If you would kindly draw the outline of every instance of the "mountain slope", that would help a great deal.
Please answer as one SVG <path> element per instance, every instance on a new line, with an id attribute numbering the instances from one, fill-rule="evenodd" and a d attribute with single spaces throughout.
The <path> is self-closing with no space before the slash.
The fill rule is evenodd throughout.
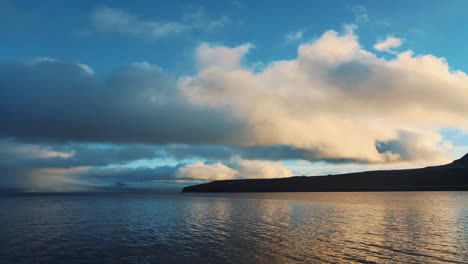
<path id="1" fill-rule="evenodd" d="M 468 168 L 468 153 L 461 158 L 457 160 L 456 160 L 451 163 L 445 166 L 451 167 L 464 168 Z"/>
<path id="2" fill-rule="evenodd" d="M 463 157 L 447 165 L 437 166 L 417 169 L 372 171 L 325 176 L 318 176 L 300 177 L 296 176 L 287 178 L 267 179 L 256 179 L 234 180 L 215 181 L 208 183 L 185 187 L 182 192 L 307 192 L 330 191 L 463 191 L 468 190 L 468 154 Z"/>

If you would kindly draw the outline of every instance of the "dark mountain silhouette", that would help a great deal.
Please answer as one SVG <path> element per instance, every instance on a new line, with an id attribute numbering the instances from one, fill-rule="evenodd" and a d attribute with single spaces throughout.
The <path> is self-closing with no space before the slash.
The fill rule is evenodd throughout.
<path id="1" fill-rule="evenodd" d="M 444 166 L 452 167 L 463 168 L 468 168 L 468 153 L 461 158 L 457 160 L 456 160 L 449 164 Z"/>
<path id="2" fill-rule="evenodd" d="M 185 187 L 182 192 L 330 192 L 353 191 L 468 191 L 468 154 L 463 157 L 449 164 L 416 169 L 396 170 L 382 170 L 324 176 L 297 176 L 285 178 L 267 179 L 252 179 L 215 181 L 208 183 Z"/>

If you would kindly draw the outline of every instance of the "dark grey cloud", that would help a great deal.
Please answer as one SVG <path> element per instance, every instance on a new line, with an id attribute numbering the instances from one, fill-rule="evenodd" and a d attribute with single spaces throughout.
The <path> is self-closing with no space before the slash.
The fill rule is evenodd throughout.
<path id="1" fill-rule="evenodd" d="M 319 153 L 308 149 L 296 148 L 292 146 L 285 145 L 263 146 L 249 146 L 245 147 L 239 146 L 213 145 L 182 145 L 172 145 L 164 146 L 164 150 L 167 156 L 173 157 L 176 159 L 199 158 L 218 160 L 229 160 L 234 157 L 251 160 L 269 160 L 273 161 L 288 160 L 292 160 L 325 161 L 333 163 L 368 163 L 368 161 L 355 159 L 335 158 L 323 158 Z"/>
<path id="2" fill-rule="evenodd" d="M 166 165 L 152 168 L 148 167 L 127 168 L 123 167 L 116 168 L 102 167 L 97 167 L 82 171 L 71 171 L 64 174 L 44 174 L 43 172 L 32 169 L 18 168 L 14 169 L 9 167 L 6 171 L 0 167 L 2 174 L 0 177 L 0 192 L 13 190 L 18 191 L 42 191 L 103 191 L 111 189 L 136 189 L 140 190 L 145 189 L 162 191 L 161 190 L 179 189 L 188 184 L 198 182 L 191 179 L 186 179 L 185 183 L 176 181 L 176 174 L 179 168 L 186 165 L 182 163 L 172 166 Z"/>
<path id="3" fill-rule="evenodd" d="M 210 160 L 228 160 L 235 156 L 245 159 L 286 160 L 291 159 L 320 160 L 320 155 L 310 150 L 295 148 L 291 146 L 260 146 L 240 147 L 247 137 L 245 124 L 235 120 L 228 113 L 218 109 L 198 107 L 185 100 L 176 87 L 175 80 L 156 67 L 147 63 L 136 63 L 120 68 L 106 77 L 97 78 L 87 66 L 76 63 L 71 63 L 45 58 L 32 61 L 0 64 L 0 118 L 0 137 L 11 137 L 22 141 L 60 146 L 62 151 L 75 153 L 72 157 L 22 158 L 21 162 L 24 167 L 49 168 L 67 168 L 81 166 L 105 166 L 111 164 L 120 164 L 134 160 L 154 158 L 164 154 L 178 160 L 195 157 Z M 95 142 L 112 144 L 116 147 L 106 149 L 92 148 L 79 142 Z M 331 162 L 349 162 L 349 160 L 336 159 Z M 152 146 L 137 146 L 139 144 L 148 144 Z"/>
<path id="4" fill-rule="evenodd" d="M 437 147 L 426 147 L 430 144 L 428 142 L 434 141 L 434 138 L 438 139 L 439 135 L 429 134 L 421 136 L 420 134 L 413 131 L 407 131 L 403 130 L 398 132 L 398 139 L 385 141 L 380 141 L 376 143 L 376 147 L 379 153 L 390 153 L 393 155 L 398 155 L 399 159 L 408 160 L 419 158 L 429 158 L 437 154 Z M 450 148 L 450 146 L 444 146 L 442 141 L 442 147 L 446 147 Z"/>
<path id="5" fill-rule="evenodd" d="M 239 140 L 244 134 L 243 125 L 227 117 L 225 112 L 205 108 L 193 107 L 183 99 L 175 85 L 175 81 L 156 67 L 143 62 L 126 66 L 115 72 L 103 80 L 97 78 L 83 65 L 48 59 L 39 59 L 31 62 L 0 64 L 0 118 L 0 136 L 17 138 L 25 140 L 106 142 L 113 143 L 153 143 L 157 144 L 178 143 L 194 144 L 199 143 L 227 143 Z"/>
<path id="6" fill-rule="evenodd" d="M 161 147 L 152 145 L 134 145 L 93 144 L 79 143 L 53 144 L 33 144 L 21 142 L 14 140 L 0 140 L 0 164 L 12 167 L 43 168 L 67 168 L 85 166 L 103 166 L 123 164 L 138 160 L 147 159 L 152 159 L 165 156 L 165 154 Z"/>
<path id="7" fill-rule="evenodd" d="M 329 81 L 334 84 L 343 89 L 354 89 L 362 87 L 365 82 L 368 81 L 369 76 L 373 76 L 370 74 L 375 74 L 370 67 L 370 66 L 363 63 L 357 62 L 348 62 L 336 66 L 334 68 L 324 72 L 327 76 Z"/>
<path id="8" fill-rule="evenodd" d="M 134 145 L 113 145 L 73 143 L 63 144 L 35 144 L 20 142 L 13 140 L 0 140 L 0 190 L 11 189 L 23 191 L 90 191 L 103 187 L 112 187 L 116 184 L 121 183 L 136 188 L 156 188 L 159 181 L 170 182 L 175 180 L 175 171 L 186 163 L 180 163 L 173 166 L 164 165 L 153 167 L 130 167 L 125 165 L 135 160 L 150 159 L 162 156 L 163 151 L 156 146 Z"/>
<path id="9" fill-rule="evenodd" d="M 169 157 L 182 164 L 194 160 L 203 160 L 215 162 L 230 162 L 234 159 L 253 160 L 266 160 L 275 161 L 300 159 L 312 161 L 323 161 L 317 154 L 303 149 L 299 149 L 288 146 L 269 146 L 247 147 L 216 145 L 163 145 L 119 144 L 59 143 L 49 143 L 35 144 L 13 140 L 0 140 L 0 173 L 4 174 L 14 169 L 26 172 L 42 169 L 73 169 L 79 167 L 95 168 L 116 167 L 121 167 L 136 161 L 149 160 L 163 160 Z M 365 162 L 365 161 L 345 159 L 329 159 L 325 161 L 334 163 Z"/>
<path id="10" fill-rule="evenodd" d="M 102 147 L 93 147 L 86 144 L 75 144 L 72 146 L 66 146 L 58 149 L 72 153 L 72 156 L 68 157 L 56 157 L 42 158 L 28 159 L 24 161 L 24 165 L 30 167 L 66 168 L 84 166 L 96 166 L 119 165 L 125 164 L 133 161 L 145 159 L 152 159 L 162 157 L 162 153 L 154 146 L 132 145 L 114 145 Z"/>
<path id="11" fill-rule="evenodd" d="M 179 184 L 178 187 L 200 181 L 193 175 L 189 173 L 194 167 L 184 167 L 193 164 L 194 160 L 205 160 L 203 169 L 210 171 L 225 170 L 231 171 L 240 177 L 247 173 L 248 177 L 258 177 L 259 169 L 267 167 L 272 169 L 269 177 L 276 177 L 275 172 L 283 167 L 278 163 L 271 162 L 290 159 L 303 159 L 307 157 L 313 160 L 319 160 L 318 156 L 314 156 L 305 150 L 295 149 L 288 146 L 243 147 L 229 146 L 207 145 L 157 145 L 123 144 L 58 143 L 31 143 L 11 139 L 0 141 L 0 189 L 12 188 L 24 191 L 90 191 L 102 188 L 147 188 L 157 188 L 159 184 Z M 132 163 L 140 160 L 158 160 L 163 165 L 155 166 L 135 166 L 143 163 Z M 166 158 L 172 158 L 171 166 L 163 164 Z M 348 160 L 333 160 L 333 162 L 351 162 Z M 154 164 L 154 161 L 146 164 Z"/>

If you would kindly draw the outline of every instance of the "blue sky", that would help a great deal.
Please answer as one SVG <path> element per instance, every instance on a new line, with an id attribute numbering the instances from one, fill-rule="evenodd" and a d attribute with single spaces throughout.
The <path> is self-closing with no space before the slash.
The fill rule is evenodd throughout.
<path id="1" fill-rule="evenodd" d="M 5 121 L 0 128 L 0 154 L 18 158 L 0 164 L 0 171 L 4 171 L 3 185 L 31 189 L 68 186 L 107 186 L 120 182 L 142 186 L 167 182 L 184 184 L 217 179 L 290 176 L 300 174 L 314 175 L 382 168 L 399 168 L 441 163 L 465 154 L 468 148 L 466 113 L 468 59 L 466 30 L 468 1 L 296 1 L 286 4 L 282 1 L 190 1 L 18 1 L 0 0 L 0 86 L 3 103 L 0 112 Z M 93 155 L 109 156 L 101 161 Z"/>
<path id="2" fill-rule="evenodd" d="M 2 24 L 0 28 L 3 34 L 0 57 L 11 60 L 42 56 L 78 61 L 92 65 L 97 72 L 104 73 L 130 62 L 144 60 L 154 63 L 172 72 L 182 72 L 190 70 L 190 62 L 195 46 L 201 42 L 208 42 L 229 45 L 236 45 L 247 42 L 253 43 L 257 47 L 249 54 L 249 58 L 255 61 L 268 61 L 275 59 L 291 58 L 295 56 L 297 45 L 284 45 L 284 37 L 287 33 L 304 30 L 303 40 L 316 38 L 328 29 L 339 29 L 345 24 L 357 23 L 360 40 L 364 47 L 371 47 L 378 38 L 383 38 L 390 34 L 406 39 L 404 49 L 411 49 L 423 54 L 434 54 L 445 57 L 453 68 L 466 71 L 468 58 L 464 51 L 468 40 L 463 26 L 468 22 L 465 12 L 468 5 L 465 1 L 395 1 L 388 2 L 362 1 L 294 1 L 286 5 L 280 1 L 272 1 L 267 5 L 262 1 L 237 1 L 227 2 L 213 1 L 141 2 L 133 3 L 126 1 L 43 1 L 39 2 L 23 1 L 2 1 Z M 144 21 L 182 21 L 182 16 L 202 10 L 207 20 L 218 20 L 226 16 L 226 20 L 218 29 L 208 32 L 196 31 L 154 39 L 140 35 L 134 36 L 115 34 L 101 34 L 95 30 L 90 19 L 90 13 L 97 8 L 103 6 L 118 8 Z"/>

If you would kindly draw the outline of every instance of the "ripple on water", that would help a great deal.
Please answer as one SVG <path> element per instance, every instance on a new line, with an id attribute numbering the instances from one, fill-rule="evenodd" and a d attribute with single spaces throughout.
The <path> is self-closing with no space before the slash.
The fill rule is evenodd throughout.
<path id="1" fill-rule="evenodd" d="M 1 219 L 0 232 L 0 259 L 6 263 L 87 263 L 91 262 L 152 263 L 156 261 L 166 263 L 328 263 L 468 263 L 468 192 L 419 192 L 414 193 L 292 193 L 189 195 L 184 194 L 164 195 L 136 194 L 18 195 L 3 195 L 0 199 Z"/>

